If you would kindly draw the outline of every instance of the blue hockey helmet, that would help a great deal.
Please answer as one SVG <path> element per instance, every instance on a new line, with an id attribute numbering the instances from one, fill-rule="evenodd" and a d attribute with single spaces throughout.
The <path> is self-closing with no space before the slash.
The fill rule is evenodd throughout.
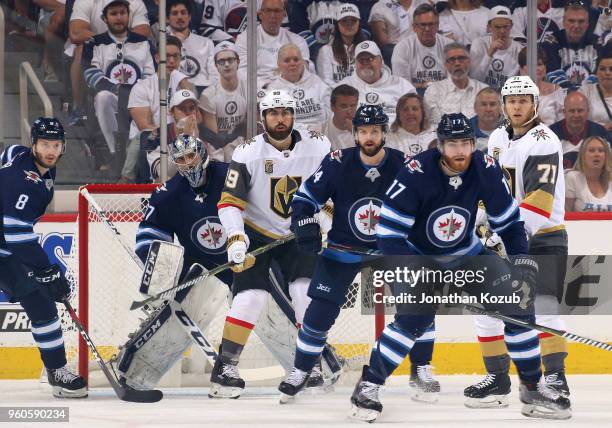
<path id="1" fill-rule="evenodd" d="M 353 132 L 358 126 L 375 125 L 382 125 L 384 133 L 388 131 L 389 118 L 381 105 L 364 104 L 358 107 L 352 120 L 353 128 Z"/>
<path id="2" fill-rule="evenodd" d="M 197 187 L 203 184 L 205 170 L 209 163 L 209 157 L 203 141 L 196 137 L 186 134 L 179 134 L 176 138 L 169 146 L 170 157 L 172 161 L 177 167 L 179 173 L 187 179 L 192 187 Z"/>
<path id="3" fill-rule="evenodd" d="M 438 144 L 441 145 L 444 140 L 453 139 L 470 139 L 474 140 L 475 136 L 474 130 L 468 118 L 463 113 L 452 113 L 448 114 L 444 114 L 438 124 L 437 133 Z"/>
<path id="4" fill-rule="evenodd" d="M 65 136 L 64 129 L 59 120 L 56 118 L 39 117 L 31 124 L 31 145 L 34 146 L 39 139 L 52 140 L 61 140 L 63 143 L 62 154 L 65 149 Z"/>

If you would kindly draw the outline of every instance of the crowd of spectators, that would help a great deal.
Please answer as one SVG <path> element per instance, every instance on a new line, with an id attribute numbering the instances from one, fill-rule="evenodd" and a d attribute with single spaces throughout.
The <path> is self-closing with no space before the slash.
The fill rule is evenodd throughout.
<path id="1" fill-rule="evenodd" d="M 272 88 L 284 88 L 296 99 L 296 124 L 328 135 L 335 149 L 353 145 L 351 118 L 359 104 L 382 104 L 391 124 L 386 144 L 413 155 L 436 145 L 435 127 L 444 113 L 461 112 L 470 117 L 476 131 L 477 148 L 485 150 L 489 134 L 504 121 L 498 92 L 510 75 L 527 74 L 526 47 L 527 5 L 525 0 L 257 0 L 257 77 L 258 95 Z M 121 182 L 159 181 L 159 73 L 157 66 L 158 3 L 154 0 L 53 0 L 16 0 L 9 15 L 11 35 L 42 38 L 42 70 L 46 84 L 65 76 L 70 100 L 69 127 L 84 122 L 102 136 L 95 152 L 97 169 L 110 171 Z M 539 117 L 561 138 L 568 181 L 568 210 L 612 211 L 610 148 L 612 120 L 612 14 L 607 0 L 537 0 L 538 58 L 535 81 L 540 91 Z M 182 131 L 203 138 L 213 159 L 229 162 L 233 149 L 246 138 L 247 84 L 246 4 L 240 0 L 168 0 L 166 6 L 167 30 L 168 138 Z M 50 60 L 59 50 L 65 61 L 65 71 Z"/>

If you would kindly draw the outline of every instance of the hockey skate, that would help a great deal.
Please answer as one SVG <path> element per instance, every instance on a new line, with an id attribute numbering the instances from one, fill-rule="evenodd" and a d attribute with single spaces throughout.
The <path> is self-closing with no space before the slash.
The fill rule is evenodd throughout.
<path id="1" fill-rule="evenodd" d="M 569 386 L 568 386 L 564 371 L 560 370 L 562 371 L 545 373 L 544 379 L 546 384 L 550 387 L 554 389 L 561 395 L 567 399 L 570 395 Z"/>
<path id="2" fill-rule="evenodd" d="M 310 379 L 310 373 L 298 369 L 294 367 L 289 375 L 285 380 L 281 382 L 278 388 L 281 393 L 281 396 L 279 400 L 280 404 L 286 404 L 292 402 L 297 394 L 305 388 Z"/>
<path id="3" fill-rule="evenodd" d="M 411 391 L 411 399 L 414 401 L 428 403 L 436 403 L 438 400 L 438 394 L 440 391 L 440 384 L 433 376 L 433 367 L 430 365 L 420 365 L 422 366 L 412 365 L 411 368 L 411 374 L 409 384 Z"/>
<path id="4" fill-rule="evenodd" d="M 550 419 L 569 419 L 571 416 L 571 407 L 570 400 L 562 395 L 554 388 L 548 385 L 543 379 L 538 382 L 521 382 L 520 389 L 520 400 L 524 404 L 521 413 L 526 416 L 530 417 Z"/>
<path id="5" fill-rule="evenodd" d="M 57 369 L 47 369 L 48 382 L 52 386 L 53 396 L 60 398 L 84 398 L 88 396 L 87 387 L 83 378 L 73 373 L 65 366 Z"/>
<path id="6" fill-rule="evenodd" d="M 354 419 L 373 423 L 378 416 L 382 411 L 383 407 L 378 397 L 379 391 L 382 385 L 370 382 L 364 380 L 362 375 L 355 388 L 351 397 L 352 408 L 348 416 Z M 369 366 L 364 366 L 363 373 L 367 370 Z"/>
<path id="7" fill-rule="evenodd" d="M 316 389 L 320 388 L 324 386 L 325 381 L 321 367 L 320 362 L 313 367 L 307 382 L 306 388 L 312 389 Z"/>
<path id="8" fill-rule="evenodd" d="M 211 386 L 208 394 L 209 398 L 229 398 L 236 399 L 240 397 L 241 393 L 245 386 L 245 382 L 240 376 L 236 365 L 222 362 L 220 357 L 218 358 L 215 363 L 211 376 Z"/>
<path id="9" fill-rule="evenodd" d="M 466 398 L 465 406 L 469 408 L 503 408 L 508 407 L 509 403 L 508 399 L 511 389 L 511 383 L 509 375 L 506 373 L 493 374 L 489 372 L 482 381 L 468 387 L 463 391 Z"/>

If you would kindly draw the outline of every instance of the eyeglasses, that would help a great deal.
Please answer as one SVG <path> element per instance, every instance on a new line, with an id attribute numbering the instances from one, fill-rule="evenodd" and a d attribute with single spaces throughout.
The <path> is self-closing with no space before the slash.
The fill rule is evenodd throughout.
<path id="1" fill-rule="evenodd" d="M 447 64 L 448 63 L 459 62 L 464 62 L 468 60 L 470 58 L 466 56 L 457 56 L 455 57 L 450 57 L 446 59 Z"/>
<path id="2" fill-rule="evenodd" d="M 433 28 L 439 25 L 439 21 L 434 21 L 436 22 L 432 22 L 414 23 L 414 24 L 416 27 L 424 29 L 427 28 Z"/>
<path id="3" fill-rule="evenodd" d="M 216 65 L 220 66 L 229 65 L 233 65 L 237 60 L 237 58 L 233 57 L 231 58 L 219 59 L 215 61 Z"/>

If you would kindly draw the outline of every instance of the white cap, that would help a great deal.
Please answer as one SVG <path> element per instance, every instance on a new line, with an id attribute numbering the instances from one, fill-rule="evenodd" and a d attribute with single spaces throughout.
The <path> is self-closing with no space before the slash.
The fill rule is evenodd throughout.
<path id="1" fill-rule="evenodd" d="M 489 10 L 488 17 L 488 22 L 489 22 L 494 19 L 499 18 L 504 18 L 512 21 L 512 16 L 510 9 L 504 6 L 495 6 Z"/>
<path id="2" fill-rule="evenodd" d="M 193 100 L 197 104 L 199 104 L 198 98 L 196 96 L 192 91 L 183 89 L 174 93 L 171 98 L 169 108 L 171 109 L 179 105 L 185 101 L 189 100 Z"/>
<path id="3" fill-rule="evenodd" d="M 337 10 L 337 20 L 340 20 L 346 17 L 352 17 L 357 19 L 361 19 L 359 10 L 354 4 L 346 3 L 341 5 L 340 5 Z"/>
<path id="4" fill-rule="evenodd" d="M 223 51 L 231 51 L 237 54 L 238 56 L 238 51 L 236 46 L 233 42 L 227 41 L 223 41 L 221 42 L 215 46 L 214 51 L 214 57 L 216 58 L 217 54 Z"/>
<path id="5" fill-rule="evenodd" d="M 355 53 L 355 58 L 360 54 L 365 52 L 369 53 L 374 56 L 382 56 L 380 49 L 378 47 L 375 42 L 371 41 L 364 41 L 360 43 L 356 46 Z"/>

